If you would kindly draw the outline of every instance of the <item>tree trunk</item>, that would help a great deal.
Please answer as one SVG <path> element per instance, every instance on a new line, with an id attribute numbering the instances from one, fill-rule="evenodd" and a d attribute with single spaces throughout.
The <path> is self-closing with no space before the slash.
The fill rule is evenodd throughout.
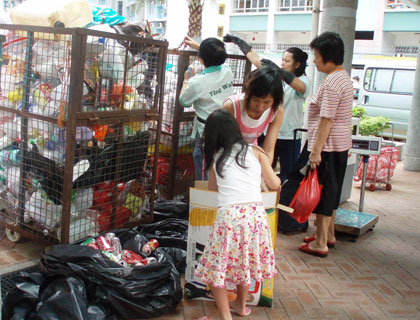
<path id="1" fill-rule="evenodd" d="M 192 38 L 201 37 L 202 33 L 202 16 L 203 4 L 199 1 L 192 1 L 188 3 L 189 13 L 189 21 L 188 36 Z"/>

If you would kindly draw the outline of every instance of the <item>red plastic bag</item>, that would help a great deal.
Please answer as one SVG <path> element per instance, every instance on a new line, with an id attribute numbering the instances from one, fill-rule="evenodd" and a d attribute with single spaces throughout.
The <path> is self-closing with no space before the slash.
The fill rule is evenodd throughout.
<path id="1" fill-rule="evenodd" d="M 302 223 L 307 221 L 310 215 L 319 203 L 323 186 L 318 182 L 318 177 L 317 170 L 313 168 L 309 173 L 301 182 L 297 191 L 290 203 L 289 206 L 294 209 L 293 213 L 289 213 L 297 222 Z"/>

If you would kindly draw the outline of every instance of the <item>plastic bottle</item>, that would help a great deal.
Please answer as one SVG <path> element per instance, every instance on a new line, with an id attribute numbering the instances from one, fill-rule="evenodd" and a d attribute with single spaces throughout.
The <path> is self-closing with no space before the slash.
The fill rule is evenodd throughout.
<path id="1" fill-rule="evenodd" d="M 0 153 L 0 165 L 3 167 L 15 166 L 19 166 L 20 162 L 20 150 L 18 149 L 13 149 L 9 150 L 1 150 Z"/>
<path id="2" fill-rule="evenodd" d="M 77 27 L 83 27 L 92 21 L 92 13 L 88 0 L 63 0 L 59 1 L 43 0 L 28 0 L 10 9 L 10 15 L 11 19 L 14 24 L 32 25 L 52 27 L 62 27 L 64 26 L 68 28 Z"/>
<path id="3" fill-rule="evenodd" d="M 16 215 L 18 207 L 18 202 L 14 195 L 7 188 L 6 183 L 6 179 L 4 176 L 0 176 L 0 209 L 5 210 L 6 214 L 14 221 L 16 219 Z"/>

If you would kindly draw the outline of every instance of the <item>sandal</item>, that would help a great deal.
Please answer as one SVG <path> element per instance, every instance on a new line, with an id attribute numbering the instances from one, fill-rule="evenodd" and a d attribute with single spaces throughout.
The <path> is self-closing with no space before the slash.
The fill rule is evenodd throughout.
<path id="1" fill-rule="evenodd" d="M 249 316 L 251 313 L 251 309 L 248 307 L 245 308 L 245 313 L 243 314 L 239 314 L 235 309 L 231 308 L 230 309 L 231 313 L 233 313 L 239 316 L 244 317 Z"/>
<path id="2" fill-rule="evenodd" d="M 304 243 L 299 246 L 299 250 L 305 253 L 306 253 L 323 258 L 327 257 L 328 253 L 328 251 L 323 251 L 310 249 L 309 247 L 309 243 Z"/>
<path id="3" fill-rule="evenodd" d="M 311 235 L 313 236 L 308 236 L 303 239 L 303 240 L 305 243 L 309 243 L 315 240 L 315 235 Z M 328 248 L 334 248 L 335 246 L 335 242 L 328 242 L 327 240 L 327 244 Z"/>

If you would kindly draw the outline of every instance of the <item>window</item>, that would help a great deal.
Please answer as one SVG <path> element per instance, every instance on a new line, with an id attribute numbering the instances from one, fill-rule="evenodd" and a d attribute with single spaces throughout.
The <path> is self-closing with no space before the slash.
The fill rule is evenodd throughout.
<path id="1" fill-rule="evenodd" d="M 224 27 L 222 26 L 218 26 L 217 33 L 217 37 L 223 37 L 224 33 Z"/>
<path id="2" fill-rule="evenodd" d="M 393 70 L 391 69 L 376 69 L 375 75 L 373 83 L 373 91 L 387 92 L 391 91 L 390 90 L 393 74 Z"/>
<path id="3" fill-rule="evenodd" d="M 355 40 L 373 40 L 374 38 L 374 31 L 355 31 Z"/>
<path id="4" fill-rule="evenodd" d="M 219 6 L 219 15 L 224 15 L 225 13 L 225 6 L 226 5 L 222 4 L 220 5 Z"/>
<path id="5" fill-rule="evenodd" d="M 117 13 L 121 16 L 123 16 L 123 1 L 118 1 L 118 6 Z"/>
<path id="6" fill-rule="evenodd" d="M 391 10 L 404 10 L 409 9 L 411 8 L 407 5 L 397 0 L 387 0 L 386 9 Z"/>
<path id="7" fill-rule="evenodd" d="M 313 6 L 312 1 L 313 0 L 279 0 L 279 4 L 278 11 L 312 11 Z"/>
<path id="8" fill-rule="evenodd" d="M 377 68 L 368 68 L 365 75 L 364 84 L 364 88 L 368 91 L 389 93 L 402 94 L 412 94 L 414 86 L 414 78 L 415 74 L 414 70 L 395 69 Z"/>
<path id="9" fill-rule="evenodd" d="M 403 70 L 399 69 L 401 70 L 395 70 L 395 71 L 392 83 L 391 90 L 392 93 L 403 94 L 411 94 L 413 93 L 414 85 L 414 80 L 415 74 L 414 70 Z"/>
<path id="10" fill-rule="evenodd" d="M 243 13 L 262 12 L 268 12 L 269 6 L 269 0 L 234 0 L 233 3 L 233 13 Z"/>

